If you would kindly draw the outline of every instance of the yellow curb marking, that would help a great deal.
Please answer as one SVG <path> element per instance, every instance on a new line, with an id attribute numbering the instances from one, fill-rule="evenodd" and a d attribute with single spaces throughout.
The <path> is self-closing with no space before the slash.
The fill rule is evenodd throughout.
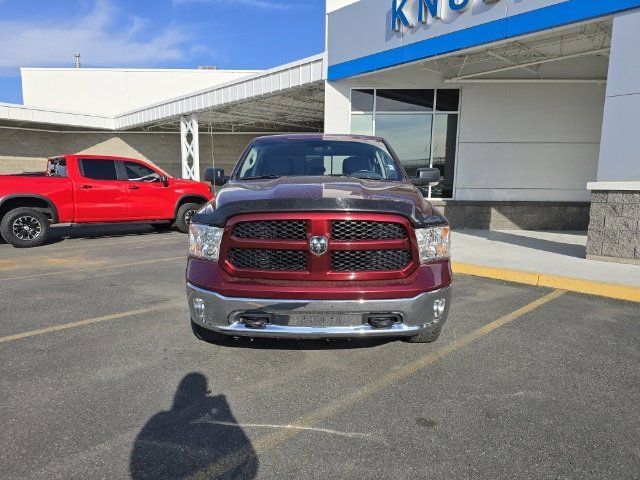
<path id="1" fill-rule="evenodd" d="M 454 273 L 459 274 L 483 277 L 548 288 L 556 288 L 579 293 L 635 302 L 640 302 L 640 287 L 627 286 L 579 279 L 540 273 L 534 273 L 462 263 L 452 262 L 452 269 Z"/>
<path id="2" fill-rule="evenodd" d="M 315 412 L 302 417 L 290 425 L 291 429 L 281 430 L 257 439 L 253 446 L 256 455 L 260 455 L 294 437 L 309 428 L 313 427 L 319 423 L 346 410 L 353 405 L 410 376 L 505 325 L 561 296 L 567 292 L 560 290 L 556 290 L 523 307 L 467 334 L 455 341 L 436 350 L 417 360 L 397 369 L 393 370 L 375 381 L 366 385 L 361 389 L 338 398 L 325 407 Z M 219 477 L 239 467 L 254 455 L 251 451 L 240 449 L 224 457 L 218 462 L 188 478 L 194 480 L 201 480 Z"/>
<path id="3" fill-rule="evenodd" d="M 185 305 L 185 302 L 176 300 L 151 307 L 114 314 L 99 317 L 40 329 L 8 336 L 0 337 L 0 344 L 14 341 L 49 333 L 57 332 L 103 322 L 125 318 L 134 316 L 167 310 L 180 306 Z"/>
<path id="4" fill-rule="evenodd" d="M 74 273 L 86 271 L 90 271 L 99 272 L 103 270 L 150 264 L 172 261 L 179 260 L 187 260 L 186 253 L 185 256 L 168 258 L 122 264 L 102 266 L 98 266 L 94 268 L 75 268 L 52 272 L 48 272 L 39 274 L 0 278 L 0 282 L 4 281 L 8 281 L 41 277 L 56 275 L 61 275 L 67 273 Z"/>

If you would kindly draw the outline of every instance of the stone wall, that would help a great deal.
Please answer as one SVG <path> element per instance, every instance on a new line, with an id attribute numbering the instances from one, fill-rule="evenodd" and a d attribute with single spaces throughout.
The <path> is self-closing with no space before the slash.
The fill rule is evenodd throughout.
<path id="1" fill-rule="evenodd" d="M 461 201 L 435 201 L 431 203 L 447 217 L 453 228 L 462 229 L 519 230 L 561 230 L 582 231 L 587 230 L 589 219 L 589 203 L 561 202 L 483 202 Z"/>
<path id="2" fill-rule="evenodd" d="M 26 171 L 43 171 L 47 157 L 68 153 L 100 154 L 144 159 L 153 162 L 173 176 L 181 177 L 181 159 L 180 136 L 176 133 L 159 133 L 67 132 L 35 131 L 7 129 L 0 129 L 0 174 L 20 173 Z M 245 134 L 231 135 L 216 135 L 200 134 L 200 165 L 202 171 L 213 163 L 212 152 L 217 167 L 221 167 L 230 172 L 245 147 L 254 136 Z"/>
<path id="3" fill-rule="evenodd" d="M 592 191 L 591 218 L 589 225 L 587 248 L 587 258 L 598 260 L 620 261 L 626 263 L 640 263 L 640 192 L 630 191 Z"/>

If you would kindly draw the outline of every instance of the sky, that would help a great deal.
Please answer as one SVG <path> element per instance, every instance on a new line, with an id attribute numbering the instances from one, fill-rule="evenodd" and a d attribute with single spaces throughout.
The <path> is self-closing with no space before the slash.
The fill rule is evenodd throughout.
<path id="1" fill-rule="evenodd" d="M 195 68 L 199 66 L 217 66 L 222 69 L 262 69 L 272 67 L 324 51 L 325 0 L 0 0 L 0 103 L 22 103 L 22 97 L 19 67 L 74 67 L 74 52 L 80 52 L 83 67 Z"/>

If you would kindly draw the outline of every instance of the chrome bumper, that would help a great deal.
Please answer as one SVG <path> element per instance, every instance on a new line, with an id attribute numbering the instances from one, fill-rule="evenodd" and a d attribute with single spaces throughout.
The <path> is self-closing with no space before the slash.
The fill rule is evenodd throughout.
<path id="1" fill-rule="evenodd" d="M 427 292 L 412 298 L 381 300 L 301 300 L 257 299 L 228 297 L 187 284 L 188 301 L 192 320 L 203 327 L 216 332 L 233 336 L 267 337 L 274 338 L 345 338 L 368 337 L 403 337 L 417 335 L 426 330 L 438 328 L 446 321 L 450 305 L 451 287 L 431 292 Z M 375 328 L 363 321 L 365 314 L 384 313 L 400 314 L 403 321 L 388 328 Z M 244 313 L 257 311 L 274 315 L 274 321 L 261 328 L 249 328 L 238 319 Z M 301 317 L 309 323 L 308 317 L 331 317 L 334 323 L 344 320 L 345 325 L 319 326 L 310 325 L 306 326 L 289 325 Z M 195 297 L 204 301 L 205 309 L 204 318 L 199 318 L 194 309 L 193 301 Z M 440 317 L 436 318 L 433 307 L 434 300 L 446 299 L 445 309 Z"/>

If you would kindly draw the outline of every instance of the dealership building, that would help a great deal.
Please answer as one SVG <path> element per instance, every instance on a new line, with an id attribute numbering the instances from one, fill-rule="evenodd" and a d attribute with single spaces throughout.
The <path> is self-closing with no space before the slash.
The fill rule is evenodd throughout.
<path id="1" fill-rule="evenodd" d="M 588 258 L 640 263 L 640 157 L 637 152 L 640 117 L 640 0 L 328 0 L 326 52 L 266 71 L 101 69 L 22 69 L 24 105 L 0 104 L 0 173 L 41 169 L 45 157 L 61 153 L 91 153 L 146 158 L 177 176 L 199 179 L 203 168 L 214 165 L 229 170 L 246 144 L 257 135 L 288 132 L 314 132 L 366 134 L 387 138 L 410 174 L 420 167 L 433 166 L 441 170 L 441 184 L 424 191 L 457 228 L 588 230 Z"/>

